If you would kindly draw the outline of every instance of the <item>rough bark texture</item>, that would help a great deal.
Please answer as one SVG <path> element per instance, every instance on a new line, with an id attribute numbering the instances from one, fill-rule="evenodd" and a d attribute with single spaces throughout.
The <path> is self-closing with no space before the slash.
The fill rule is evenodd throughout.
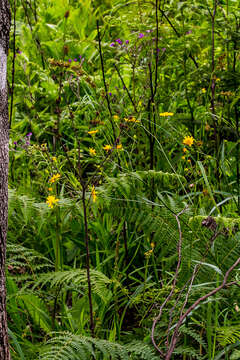
<path id="1" fill-rule="evenodd" d="M 10 21 L 10 10 L 8 0 L 0 0 L 0 360 L 10 360 L 8 340 L 7 318 L 6 311 L 6 296 L 5 273 L 6 242 L 7 230 L 8 208 L 8 136 L 9 131 L 8 116 L 7 87 L 6 75 L 7 71 L 7 56 L 9 39 Z"/>

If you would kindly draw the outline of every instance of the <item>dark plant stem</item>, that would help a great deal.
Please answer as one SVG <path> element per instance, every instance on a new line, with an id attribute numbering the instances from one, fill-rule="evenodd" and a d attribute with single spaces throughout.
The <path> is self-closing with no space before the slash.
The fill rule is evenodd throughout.
<path id="1" fill-rule="evenodd" d="M 236 152 L 236 165 L 237 185 L 237 193 L 238 197 L 237 202 L 238 214 L 240 214 L 240 176 L 239 157 L 240 152 L 239 135 L 239 118 L 238 103 L 240 102 L 237 102 L 234 107 L 235 114 L 236 128 L 237 139 Z M 233 52 L 233 73 L 235 74 L 234 79 L 234 83 L 235 91 L 237 90 L 236 75 L 236 57 L 237 45 L 236 41 L 234 41 Z M 238 32 L 239 28 L 238 24 L 236 27 L 236 32 Z"/>
<path id="2" fill-rule="evenodd" d="M 87 215 L 86 196 L 86 191 L 85 186 L 83 186 L 82 193 L 82 200 L 84 215 L 84 234 L 86 250 L 86 264 L 87 272 L 88 292 L 89 307 L 90 317 L 90 328 L 92 337 L 96 336 L 95 335 L 94 328 L 95 328 L 94 324 L 93 315 L 92 294 L 91 282 L 90 273 L 90 261 L 89 242 L 88 223 Z"/>
<path id="3" fill-rule="evenodd" d="M 37 34 L 35 36 L 34 34 L 32 25 L 27 9 L 26 4 L 28 5 L 27 1 L 25 5 L 25 3 L 24 0 L 22 0 L 22 4 L 27 21 L 33 37 L 35 39 L 36 45 L 41 57 L 41 60 L 43 69 L 45 69 L 45 62 L 42 49 L 41 46 L 41 44 Z M 36 12 L 31 9 L 34 15 L 35 20 L 36 18 Z"/>
<path id="4" fill-rule="evenodd" d="M 159 35 L 159 28 L 158 11 L 158 0 L 156 0 L 155 5 L 155 12 L 156 30 L 155 47 L 155 82 L 154 86 L 153 99 L 155 95 L 157 90 L 158 73 L 158 69 L 159 51 L 158 47 Z"/>
<path id="5" fill-rule="evenodd" d="M 126 86 L 124 81 L 118 68 L 115 63 L 114 66 L 122 83 L 124 88 L 126 89 L 128 96 L 133 106 L 136 113 L 138 112 L 136 106 L 135 102 L 134 102 L 130 93 L 127 87 Z"/>
<path id="6" fill-rule="evenodd" d="M 15 76 L 15 66 L 16 48 L 16 0 L 14 0 L 13 7 L 13 51 L 12 66 L 12 70 L 11 95 L 10 109 L 9 122 L 9 129 L 11 129 L 12 119 L 13 110 L 14 94 Z"/>
<path id="7" fill-rule="evenodd" d="M 129 287 L 128 280 L 129 279 L 128 276 L 128 271 L 129 255 L 128 251 L 127 236 L 126 221 L 124 221 L 123 226 L 123 238 L 124 242 L 125 258 L 126 275 L 126 279 L 127 287 Z"/>
<path id="8" fill-rule="evenodd" d="M 110 115 L 110 120 L 112 128 L 114 139 L 115 143 L 117 138 L 116 136 L 116 133 L 112 117 L 112 112 L 111 108 L 108 94 L 108 90 L 106 82 L 104 64 L 102 50 L 100 32 L 99 26 L 99 22 L 97 19 L 97 27 L 98 41 L 99 51 L 101 63 L 101 67 L 103 80 L 105 91 L 105 97 L 107 101 L 107 104 Z"/>
<path id="9" fill-rule="evenodd" d="M 217 0 L 214 0 L 214 5 L 213 12 L 211 15 L 212 28 L 211 32 L 212 40 L 211 61 L 212 82 L 211 85 L 211 108 L 212 118 L 214 130 L 215 145 L 216 159 L 216 177 L 219 184 L 219 157 L 218 155 L 219 141 L 217 129 L 217 124 L 215 108 L 215 85 L 216 80 L 215 73 L 215 20 L 217 8 Z"/>
<path id="10" fill-rule="evenodd" d="M 90 321 L 90 328 L 92 337 L 96 336 L 95 335 L 95 329 L 93 315 L 92 294 L 91 278 L 90 271 L 90 260 L 89 241 L 88 220 L 87 213 L 86 192 L 87 186 L 83 178 L 82 167 L 81 168 L 80 146 L 80 142 L 78 139 L 78 162 L 77 164 L 79 181 L 80 181 L 82 188 L 82 201 L 84 216 L 84 236 L 86 251 L 86 268 L 87 272 L 88 294 L 89 307 Z"/>
<path id="11" fill-rule="evenodd" d="M 171 27 L 174 31 L 178 38 L 179 37 L 180 39 L 181 35 L 180 34 L 174 26 L 168 17 L 163 10 L 159 7 L 159 10 L 164 18 L 165 18 Z M 196 68 L 199 68 L 199 66 L 196 60 L 192 54 L 190 52 L 189 57 L 193 62 Z"/>

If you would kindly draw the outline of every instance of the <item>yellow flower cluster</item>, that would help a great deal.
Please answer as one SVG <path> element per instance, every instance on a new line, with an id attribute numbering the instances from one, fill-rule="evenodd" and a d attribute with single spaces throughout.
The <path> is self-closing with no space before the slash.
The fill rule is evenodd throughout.
<path id="1" fill-rule="evenodd" d="M 193 145 L 194 139 L 192 136 L 185 136 L 183 140 L 183 144 L 186 145 L 188 145 L 190 147 Z"/>
<path id="2" fill-rule="evenodd" d="M 111 145 L 105 145 L 103 148 L 104 150 L 108 152 L 109 151 L 113 149 L 113 146 Z M 116 149 L 119 150 L 123 150 L 123 148 L 122 144 L 118 144 L 117 146 L 116 144 Z"/>
<path id="3" fill-rule="evenodd" d="M 126 118 L 125 116 L 124 120 L 125 122 L 129 122 L 140 123 L 140 120 L 138 120 L 134 117 Z"/>
<path id="4" fill-rule="evenodd" d="M 51 184 L 55 182 L 60 178 L 60 174 L 56 173 L 58 174 L 53 175 L 49 180 L 49 181 Z"/>
<path id="5" fill-rule="evenodd" d="M 109 151 L 113 148 L 112 147 L 111 145 L 106 145 L 102 148 L 108 152 Z"/>
<path id="6" fill-rule="evenodd" d="M 96 150 L 92 148 L 89 148 L 89 152 L 91 156 L 95 156 L 96 154 Z"/>
<path id="7" fill-rule="evenodd" d="M 158 114 L 163 117 L 172 116 L 175 114 L 171 112 L 165 112 Z"/>
<path id="8" fill-rule="evenodd" d="M 144 254 L 146 258 L 150 257 L 153 252 L 155 245 L 152 241 L 151 243 L 150 246 L 151 244 L 151 249 L 144 253 Z"/>
<path id="9" fill-rule="evenodd" d="M 49 195 L 46 200 L 46 204 L 47 203 L 49 208 L 53 208 L 54 205 L 58 203 L 57 202 L 60 200 L 58 199 L 53 195 Z"/>

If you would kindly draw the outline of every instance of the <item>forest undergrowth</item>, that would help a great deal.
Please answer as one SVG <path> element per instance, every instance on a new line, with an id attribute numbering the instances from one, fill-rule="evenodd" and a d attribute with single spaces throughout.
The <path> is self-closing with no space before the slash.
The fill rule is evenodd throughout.
<path id="1" fill-rule="evenodd" d="M 8 69 L 10 136 L 9 203 L 9 221 L 7 255 L 7 311 L 12 360 L 119 360 L 189 359 L 229 360 L 240 359 L 240 273 L 240 170 L 239 166 L 240 98 L 240 10 L 238 2 L 233 0 L 195 0 L 191 1 L 161 0 L 146 1 L 108 0 L 11 0 L 12 19 Z"/>

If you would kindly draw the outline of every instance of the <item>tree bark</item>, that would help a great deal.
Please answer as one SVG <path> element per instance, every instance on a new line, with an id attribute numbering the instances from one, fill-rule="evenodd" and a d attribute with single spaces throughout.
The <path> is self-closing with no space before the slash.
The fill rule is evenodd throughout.
<path id="1" fill-rule="evenodd" d="M 7 87 L 7 57 L 9 41 L 10 21 L 11 20 L 10 11 L 8 0 L 0 0 L 0 360 L 10 360 L 10 356 L 8 340 L 7 315 L 6 314 L 6 293 L 5 270 L 6 246 L 8 211 L 8 147 L 9 131 L 8 110 Z"/>

